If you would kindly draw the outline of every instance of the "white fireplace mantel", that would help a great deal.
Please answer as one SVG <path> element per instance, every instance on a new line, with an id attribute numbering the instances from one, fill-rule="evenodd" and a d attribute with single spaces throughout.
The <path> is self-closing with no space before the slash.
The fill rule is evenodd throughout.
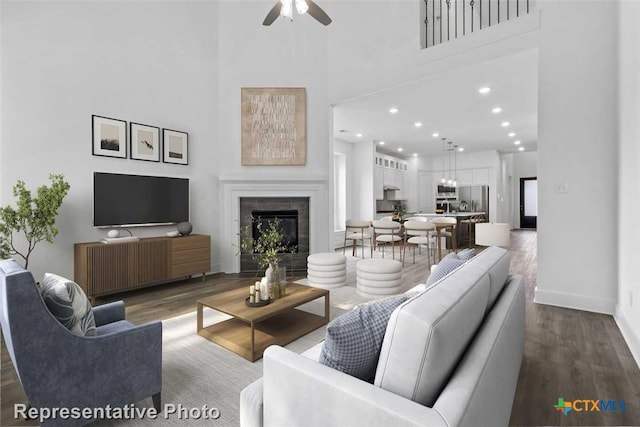
<path id="1" fill-rule="evenodd" d="M 222 241 L 223 248 L 229 248 L 222 251 L 222 269 L 228 273 L 236 273 L 240 271 L 240 260 L 235 254 L 234 244 L 239 244 L 239 230 L 240 198 L 249 197 L 309 197 L 309 225 L 310 253 L 327 251 L 330 246 L 329 220 L 328 209 L 319 209 L 329 206 L 328 187 L 328 178 L 315 176 L 293 178 L 287 177 L 252 178 L 246 176 L 220 176 L 219 181 L 221 186 L 222 206 L 225 208 L 221 209 L 223 229 Z"/>

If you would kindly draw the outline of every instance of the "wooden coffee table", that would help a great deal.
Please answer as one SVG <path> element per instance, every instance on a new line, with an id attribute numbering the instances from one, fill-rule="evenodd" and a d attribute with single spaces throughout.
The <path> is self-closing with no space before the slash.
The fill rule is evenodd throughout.
<path id="1" fill-rule="evenodd" d="M 252 282 L 247 282 L 247 286 L 202 299 L 197 301 L 197 334 L 253 362 L 261 357 L 267 347 L 274 344 L 284 345 L 328 323 L 330 315 L 328 290 L 290 283 L 287 284 L 287 295 L 261 307 L 249 307 L 245 305 L 245 299 L 248 295 L 248 287 Z M 203 327 L 203 312 L 204 306 L 229 315 L 234 318 L 208 326 Z M 297 309 L 296 307 L 321 297 L 325 299 L 325 314 L 321 316 Z"/>

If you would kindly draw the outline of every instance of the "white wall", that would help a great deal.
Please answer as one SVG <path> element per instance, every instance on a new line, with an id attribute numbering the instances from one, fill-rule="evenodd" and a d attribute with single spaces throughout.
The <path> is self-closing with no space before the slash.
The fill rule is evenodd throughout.
<path id="1" fill-rule="evenodd" d="M 620 147 L 619 152 L 619 172 L 618 235 L 618 270 L 619 274 L 617 302 L 615 317 L 626 340 L 635 357 L 636 361 L 640 366 L 640 291 L 640 282 L 638 278 L 638 259 L 640 259 L 640 228 L 638 224 L 638 212 L 640 212 L 640 195 L 637 190 L 640 179 L 640 124 L 637 119 L 640 115 L 640 76 L 637 72 L 640 68 L 640 32 L 638 24 L 640 20 L 640 3 L 632 1 L 623 1 L 620 5 L 619 17 L 620 21 L 618 37 L 619 43 L 619 88 L 618 92 L 620 109 L 619 126 Z"/>
<path id="2" fill-rule="evenodd" d="M 372 141 L 371 143 L 358 143 L 353 145 L 354 162 L 351 166 L 353 169 L 353 192 L 354 202 L 352 216 L 347 216 L 353 219 L 362 219 L 366 220 L 375 218 L 376 208 L 373 184 L 375 153 L 375 145 Z"/>
<path id="3" fill-rule="evenodd" d="M 356 203 L 355 196 L 354 168 L 351 166 L 359 160 L 353 157 L 354 144 L 343 140 L 335 139 L 334 142 L 334 152 L 344 156 L 346 165 L 346 200 L 345 204 L 346 210 L 346 219 L 354 218 L 354 207 Z M 333 247 L 337 247 L 343 244 L 344 240 L 344 232 L 336 229 L 334 233 L 333 242 Z"/>
<path id="4" fill-rule="evenodd" d="M 281 18 L 269 27 L 260 25 L 272 4 L 261 1 L 224 1 L 219 3 L 219 16 L 217 22 L 212 20 L 220 35 L 218 80 L 219 92 L 217 113 L 219 120 L 218 136 L 221 146 L 217 155 L 218 167 L 215 173 L 224 181 L 231 178 L 248 182 L 276 180 L 281 182 L 314 179 L 324 182 L 321 198 L 328 200 L 332 183 L 333 144 L 329 130 L 331 125 L 329 104 L 327 98 L 327 27 L 320 25 L 308 16 L 296 17 L 293 22 L 284 22 Z M 280 87 L 306 87 L 307 105 L 307 157 L 305 166 L 287 167 L 261 166 L 241 166 L 240 148 L 241 142 L 240 92 L 242 87 Z M 312 220 L 320 231 L 313 246 L 319 251 L 329 250 L 333 237 L 332 203 L 320 205 L 322 211 L 313 214 Z M 231 272 L 236 261 L 235 250 L 231 246 L 236 235 L 224 232 L 232 225 L 233 219 L 230 224 L 220 220 L 220 236 L 226 236 L 219 242 L 221 255 L 221 270 Z M 219 211 L 215 218 L 225 218 Z M 221 191 L 220 206 L 224 206 Z"/>
<path id="5" fill-rule="evenodd" d="M 98 171 L 186 177 L 191 179 L 191 217 L 195 232 L 212 234 L 217 197 L 214 178 L 217 150 L 217 56 L 216 3 L 157 2 L 152 7 L 145 2 L 2 2 L 1 41 L 2 130 L 0 144 L 2 151 L 0 170 L 2 206 L 13 202 L 11 187 L 20 178 L 32 189 L 48 182 L 48 173 L 63 173 L 72 186 L 60 210 L 57 222 L 60 232 L 53 245 L 41 243 L 32 255 L 30 267 L 38 279 L 46 270 L 73 277 L 73 243 L 95 241 L 105 236 L 106 231 L 92 227 L 92 172 Z M 189 132 L 189 166 L 92 156 L 91 114 L 101 115 Z M 138 236 L 163 234 L 169 227 L 135 229 Z"/>
<path id="6" fill-rule="evenodd" d="M 617 206 L 617 95 L 617 2 L 599 1 L 542 1 L 537 4 L 543 8 L 539 50 L 538 167 L 539 216 L 538 221 L 538 277 L 535 301 L 543 303 L 613 314 L 617 297 L 618 221 L 613 207 Z M 568 183 L 568 194 L 554 193 L 555 185 Z M 572 16 L 571 25 L 567 25 L 567 16 Z M 598 226 L 605 219 L 606 225 Z"/>

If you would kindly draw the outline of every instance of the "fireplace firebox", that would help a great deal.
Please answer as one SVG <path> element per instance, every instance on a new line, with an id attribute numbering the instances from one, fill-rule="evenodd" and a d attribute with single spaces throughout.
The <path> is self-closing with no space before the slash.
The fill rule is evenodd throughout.
<path id="1" fill-rule="evenodd" d="M 298 210 L 252 210 L 252 216 L 255 220 L 252 226 L 252 238 L 255 240 L 259 238 L 261 234 L 261 229 L 265 230 L 270 221 L 279 220 L 281 225 L 283 233 L 285 250 L 280 251 L 280 253 L 298 253 Z"/>

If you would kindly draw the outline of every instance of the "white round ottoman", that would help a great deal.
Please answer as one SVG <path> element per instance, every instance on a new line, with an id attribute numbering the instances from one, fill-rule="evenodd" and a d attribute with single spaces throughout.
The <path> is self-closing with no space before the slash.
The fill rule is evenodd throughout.
<path id="1" fill-rule="evenodd" d="M 308 256 L 307 261 L 308 275 L 307 277 L 309 285 L 321 288 L 327 289 L 340 287 L 345 285 L 346 279 L 346 258 L 344 255 L 335 253 L 316 253 Z"/>
<path id="2" fill-rule="evenodd" d="M 357 262 L 357 291 L 361 296 L 377 298 L 382 296 L 400 293 L 402 272 L 402 265 L 400 261 L 388 259 L 364 259 Z"/>

